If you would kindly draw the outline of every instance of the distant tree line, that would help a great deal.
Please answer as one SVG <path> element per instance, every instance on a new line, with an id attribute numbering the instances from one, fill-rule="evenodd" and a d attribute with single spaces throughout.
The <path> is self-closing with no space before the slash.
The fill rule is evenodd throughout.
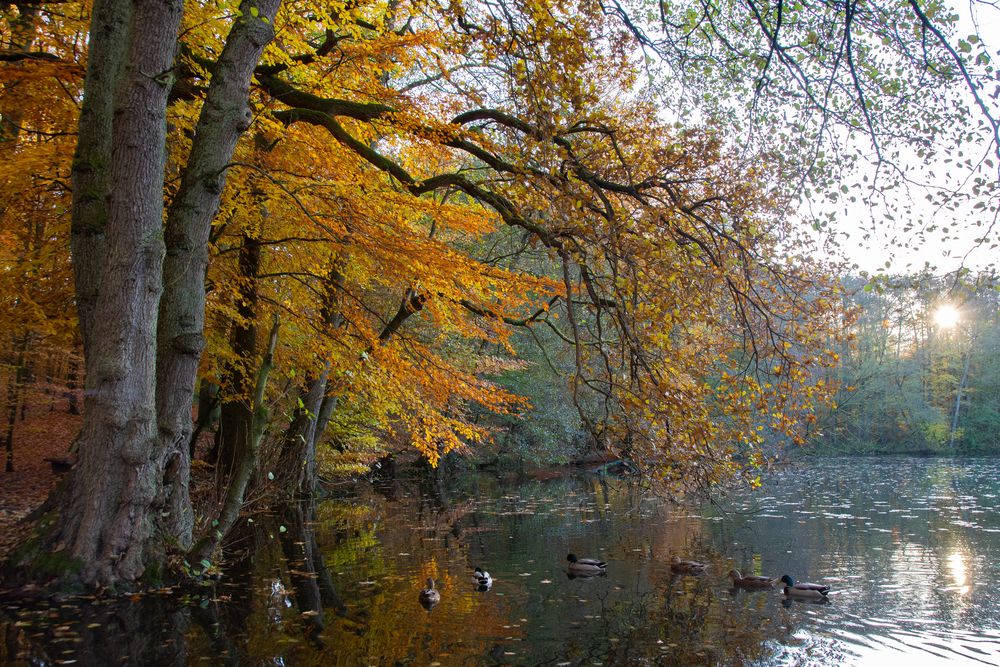
<path id="1" fill-rule="evenodd" d="M 847 299 L 857 312 L 853 341 L 840 346 L 840 362 L 835 371 L 839 389 L 836 405 L 820 422 L 817 451 L 861 453 L 994 454 L 1000 451 L 1000 285 L 996 274 L 988 271 L 975 275 L 965 272 L 936 278 L 928 273 L 891 277 L 872 283 L 856 277 L 845 280 Z M 958 320 L 951 324 L 946 316 L 948 309 L 954 309 Z"/>

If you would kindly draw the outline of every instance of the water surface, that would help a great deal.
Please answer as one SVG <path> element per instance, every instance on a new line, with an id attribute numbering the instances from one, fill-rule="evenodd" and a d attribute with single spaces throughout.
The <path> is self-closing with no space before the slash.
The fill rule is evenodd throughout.
<path id="1" fill-rule="evenodd" d="M 166 592 L 116 604 L 66 599 L 34 610 L 8 608 L 0 657 L 12 664 L 78 664 L 453 665 L 715 664 L 720 665 L 1000 665 L 1000 598 L 994 590 L 1000 574 L 1000 463 L 990 460 L 896 459 L 822 459 L 775 472 L 761 490 L 713 502 L 677 507 L 640 491 L 630 482 L 585 475 L 507 485 L 485 476 L 466 478 L 453 489 L 402 483 L 378 490 L 362 486 L 357 497 L 290 509 L 257 523 L 258 530 L 239 543 L 228 577 L 181 602 Z M 724 575 L 734 566 L 746 574 L 789 575 L 834 587 L 827 605 L 785 600 L 779 591 L 734 591 Z M 607 577 L 570 579 L 565 570 L 567 551 L 608 561 Z M 704 561 L 710 569 L 700 577 L 672 575 L 668 562 L 672 555 Z M 428 576 L 435 579 L 443 600 L 429 612 L 419 604 L 418 594 Z M 489 591 L 476 591 L 470 574 L 478 564 L 496 580 Z"/>

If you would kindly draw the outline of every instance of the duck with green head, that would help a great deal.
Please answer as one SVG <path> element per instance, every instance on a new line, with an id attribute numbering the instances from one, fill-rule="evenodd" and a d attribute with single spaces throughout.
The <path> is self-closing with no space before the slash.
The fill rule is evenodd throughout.
<path id="1" fill-rule="evenodd" d="M 785 584 L 783 591 L 786 596 L 793 597 L 818 600 L 826 599 L 831 587 L 825 585 L 805 582 L 795 582 L 791 576 L 786 574 L 781 577 L 780 581 Z"/>

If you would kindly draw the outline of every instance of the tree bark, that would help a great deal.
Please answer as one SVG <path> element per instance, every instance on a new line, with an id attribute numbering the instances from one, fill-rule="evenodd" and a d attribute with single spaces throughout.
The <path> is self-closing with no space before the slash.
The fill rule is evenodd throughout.
<path id="1" fill-rule="evenodd" d="M 69 505 L 60 514 L 56 540 L 81 567 L 77 576 L 87 585 L 112 587 L 137 580 L 163 547 L 163 535 L 157 535 L 153 525 L 162 508 L 157 505 L 165 478 L 165 452 L 159 444 L 155 414 L 156 320 L 162 281 L 163 242 L 161 237 L 166 127 L 166 104 L 183 0 L 134 0 L 128 43 L 128 60 L 115 104 L 110 180 L 114 185 L 107 207 L 107 252 L 93 314 L 93 329 L 86 360 L 85 416 L 80 436 L 79 461 L 72 474 Z M 113 81 L 101 79 L 100 87 L 112 85 Z"/>
<path id="2" fill-rule="evenodd" d="M 81 108 L 77 142 L 72 169 L 71 247 L 75 286 L 75 297 L 85 358 L 93 338 L 94 315 L 103 268 L 105 253 L 104 239 L 108 218 L 107 206 L 112 186 L 111 175 L 112 133 L 116 90 L 124 66 L 132 4 L 129 0 L 95 0 L 92 14 L 84 97 Z"/>
<path id="3" fill-rule="evenodd" d="M 197 127 L 190 155 L 168 217 L 166 229 L 166 255 L 162 279 L 168 287 L 160 304 L 157 357 L 156 406 L 161 440 L 177 461 L 177 470 L 166 490 L 169 507 L 164 528 L 176 536 L 182 546 L 190 545 L 193 522 L 188 492 L 190 457 L 188 445 L 192 431 L 191 404 L 200 356 L 204 346 L 205 277 L 208 261 L 208 245 L 212 219 L 216 216 L 228 165 L 240 135 L 249 128 L 252 117 L 248 104 L 249 88 L 254 69 L 265 47 L 273 38 L 274 18 L 281 0 L 244 0 L 213 73 Z"/>
<path id="4" fill-rule="evenodd" d="M 169 258 L 164 262 L 163 217 L 166 115 L 183 0 L 96 0 L 79 145 L 74 164 L 73 253 L 85 357 L 85 416 L 79 439 L 79 461 L 71 476 L 59 517 L 39 541 L 73 559 L 80 568 L 65 577 L 93 587 L 131 586 L 149 565 L 162 565 L 165 546 L 189 547 L 193 522 L 188 491 L 190 472 L 191 397 L 201 348 L 208 230 L 223 187 L 225 170 L 239 136 L 249 124 L 247 97 L 252 71 L 272 33 L 279 0 L 243 0 L 208 90 L 192 147 L 168 220 Z"/>

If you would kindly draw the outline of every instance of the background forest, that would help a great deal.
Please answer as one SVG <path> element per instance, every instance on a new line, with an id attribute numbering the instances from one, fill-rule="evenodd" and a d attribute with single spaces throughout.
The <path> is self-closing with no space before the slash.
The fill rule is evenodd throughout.
<path id="1" fill-rule="evenodd" d="M 823 434 L 817 439 L 817 452 L 995 455 L 1000 444 L 996 421 L 1000 415 L 1000 339 L 997 277 L 992 273 L 952 275 L 939 278 L 926 274 L 888 277 L 875 283 L 854 280 L 850 300 L 859 313 L 852 344 L 844 346 L 836 372 L 839 385 L 837 408 L 821 421 Z"/>

